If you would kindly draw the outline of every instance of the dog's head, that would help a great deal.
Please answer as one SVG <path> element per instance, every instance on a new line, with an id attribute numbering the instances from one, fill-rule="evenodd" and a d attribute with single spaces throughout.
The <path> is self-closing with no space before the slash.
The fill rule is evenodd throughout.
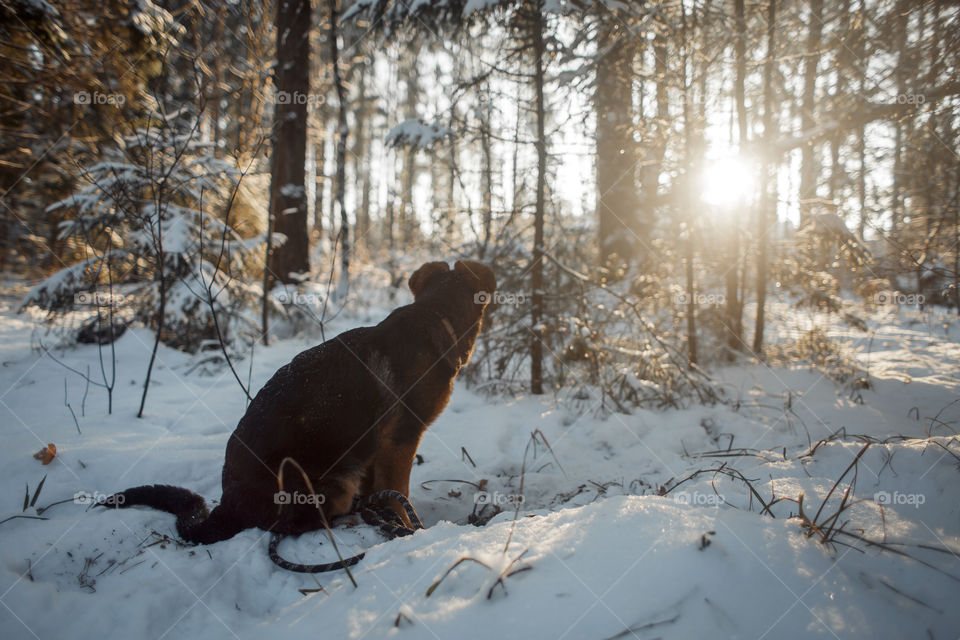
<path id="1" fill-rule="evenodd" d="M 456 262 L 452 271 L 446 262 L 430 262 L 425 264 L 412 274 L 409 280 L 409 286 L 415 300 L 419 300 L 422 296 L 431 291 L 454 286 L 461 290 L 466 286 L 473 298 L 474 302 L 484 307 L 489 303 L 496 288 L 496 280 L 492 270 L 486 265 L 478 262 L 466 260 L 461 260 Z"/>

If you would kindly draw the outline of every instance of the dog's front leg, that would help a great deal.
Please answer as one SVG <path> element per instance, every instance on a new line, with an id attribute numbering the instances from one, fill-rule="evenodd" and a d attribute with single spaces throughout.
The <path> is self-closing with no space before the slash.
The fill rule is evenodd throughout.
<path id="1" fill-rule="evenodd" d="M 409 479 L 418 443 L 404 443 L 386 442 L 379 450 L 374 461 L 374 476 L 372 493 L 389 489 L 397 491 L 409 498 Z M 397 500 L 390 500 L 389 505 L 398 515 L 406 527 L 413 526 L 403 507 Z"/>

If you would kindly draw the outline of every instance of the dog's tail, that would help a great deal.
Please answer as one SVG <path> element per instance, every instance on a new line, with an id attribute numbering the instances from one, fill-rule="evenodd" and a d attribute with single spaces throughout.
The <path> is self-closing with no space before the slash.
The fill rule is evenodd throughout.
<path id="1" fill-rule="evenodd" d="M 128 489 L 111 496 L 100 502 L 98 506 L 122 508 L 134 506 L 146 506 L 161 510 L 175 515 L 178 534 L 184 541 L 199 544 L 208 544 L 231 538 L 245 528 L 228 509 L 220 505 L 209 511 L 202 497 L 184 488 L 167 485 L 147 485 Z"/>

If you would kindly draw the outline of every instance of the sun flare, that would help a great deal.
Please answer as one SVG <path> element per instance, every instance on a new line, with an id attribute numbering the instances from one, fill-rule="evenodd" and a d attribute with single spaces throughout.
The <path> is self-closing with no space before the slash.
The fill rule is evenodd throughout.
<path id="1" fill-rule="evenodd" d="M 753 191 L 754 181 L 752 167 L 743 158 L 734 156 L 710 161 L 703 171 L 701 178 L 701 197 L 703 201 L 709 204 L 721 207 L 728 207 L 747 200 Z"/>

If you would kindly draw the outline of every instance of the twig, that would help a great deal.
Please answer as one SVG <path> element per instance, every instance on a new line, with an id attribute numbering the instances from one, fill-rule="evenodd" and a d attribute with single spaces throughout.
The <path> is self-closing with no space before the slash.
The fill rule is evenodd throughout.
<path id="1" fill-rule="evenodd" d="M 847 474 L 850 470 L 855 468 L 859 460 L 870 446 L 869 441 L 859 452 L 831 488 L 821 504 L 814 517 L 814 522 L 818 521 L 820 515 L 825 505 L 841 481 Z M 856 471 L 854 472 L 854 478 L 848 487 L 847 494 L 841 504 L 841 510 L 849 492 L 855 483 L 856 477 Z M 840 513 L 838 511 L 834 518 Z"/>
<path id="2" fill-rule="evenodd" d="M 489 565 L 472 557 L 464 556 L 458 560 L 436 581 L 429 587 L 425 594 L 425 597 L 429 597 L 439 586 L 447 576 L 461 564 L 465 562 L 473 562 L 482 566 L 488 569 L 492 569 Z"/>
<path id="3" fill-rule="evenodd" d="M 67 396 L 67 380 L 65 376 L 64 381 L 64 402 L 65 406 L 69 409 L 79 435 L 82 435 L 76 415 L 72 407 L 68 401 Z"/>
<path id="4" fill-rule="evenodd" d="M 499 585 L 506 591 L 504 579 L 525 571 L 531 570 L 533 568 L 527 564 L 512 571 L 509 570 L 530 550 L 526 549 L 522 552 L 508 564 L 506 568 L 500 573 L 497 579 L 489 589 L 487 595 L 487 600 L 491 599 L 496 586 Z"/>
<path id="5" fill-rule="evenodd" d="M 680 615 L 679 613 L 672 618 L 651 622 L 627 628 L 617 634 L 606 639 L 607 640 L 615 640 L 630 635 L 635 636 L 637 632 L 653 628 L 662 625 L 675 623 L 679 619 Z"/>
<path id="6" fill-rule="evenodd" d="M 907 594 L 886 581 L 882 578 L 878 578 L 878 582 L 890 590 L 906 598 L 911 601 L 942 615 L 943 611 L 932 606 L 915 597 Z"/>
<path id="7" fill-rule="evenodd" d="M 19 514 L 17 515 L 10 516 L 0 521 L 0 525 L 8 521 L 19 518 L 28 519 L 44 520 L 48 520 L 49 518 L 42 517 L 38 516 L 26 515 Z"/>
<path id="8" fill-rule="evenodd" d="M 341 553 L 335 540 L 323 509 L 317 501 L 313 501 L 320 515 L 322 522 L 330 540 L 344 570 L 355 588 L 358 586 L 356 581 L 353 576 Z M 283 475 L 284 467 L 289 463 L 297 469 L 307 487 L 312 495 L 316 495 L 312 483 L 300 464 L 290 457 L 285 457 L 281 462 L 277 475 L 278 479 L 278 490 L 283 492 Z"/>

